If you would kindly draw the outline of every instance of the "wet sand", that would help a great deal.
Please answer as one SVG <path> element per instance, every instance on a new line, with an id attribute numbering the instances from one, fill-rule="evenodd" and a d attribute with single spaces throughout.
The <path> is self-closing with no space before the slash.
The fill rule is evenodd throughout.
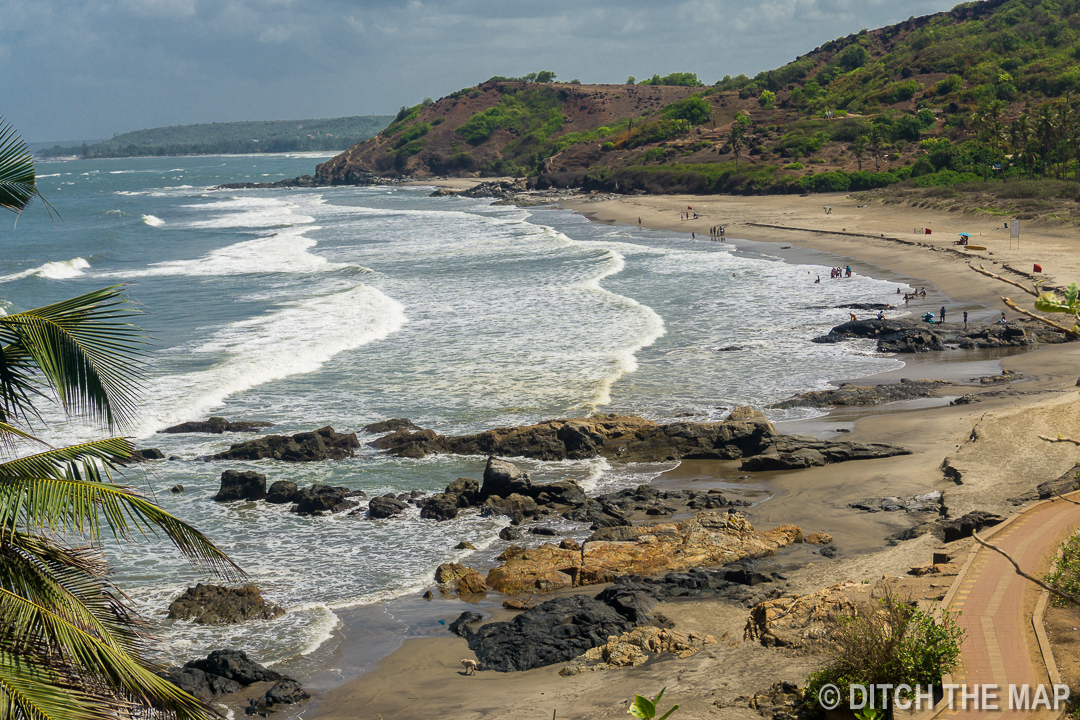
<path id="1" fill-rule="evenodd" d="M 913 455 L 777 473 L 741 473 L 736 462 L 687 461 L 654 481 L 659 486 L 703 489 L 722 487 L 747 497 L 768 498 L 746 512 L 759 530 L 794 522 L 808 532 L 827 531 L 840 551 L 834 561 L 822 557 L 810 546 L 796 546 L 775 558 L 787 570 L 791 590 L 805 593 L 842 580 L 856 581 L 903 573 L 913 565 L 927 563 L 940 542 L 928 535 L 888 547 L 883 538 L 920 520 L 898 513 L 866 513 L 847 507 L 854 500 L 943 491 L 951 518 L 977 508 L 1008 515 L 1015 507 L 1011 499 L 1070 469 L 1076 461 L 1075 447 L 1042 442 L 1037 435 L 1080 434 L 1080 392 L 1075 388 L 1080 365 L 1080 342 L 1022 352 L 942 353 L 908 359 L 906 368 L 866 380 L 866 384 L 906 377 L 962 380 L 1010 369 L 1025 375 L 1015 388 L 1029 394 L 989 397 L 971 405 L 949 406 L 946 400 L 915 401 L 868 408 L 840 408 L 812 421 L 780 425 L 783 431 L 829 436 L 845 429 L 844 440 L 904 444 Z M 459 659 L 473 657 L 463 640 L 445 634 L 407 640 L 372 670 L 314 698 L 304 716 L 314 718 L 414 718 L 438 714 L 461 718 L 622 718 L 634 693 L 653 694 L 666 685 L 666 699 L 681 704 L 681 717 L 759 718 L 758 712 L 733 698 L 764 690 L 781 679 L 801 683 L 820 660 L 769 649 L 741 640 L 747 609 L 727 601 L 694 599 L 663 604 L 658 608 L 682 629 L 714 633 L 722 642 L 686 660 L 662 658 L 633 669 L 587 673 L 568 678 L 558 676 L 559 665 L 521 673 L 484 672 L 465 678 Z M 605 222 L 623 222 L 674 231 L 707 235 L 710 225 L 726 224 L 730 243 L 741 237 L 777 245 L 770 253 L 797 261 L 807 256 L 805 248 L 851 258 L 875 268 L 920 280 L 955 303 L 997 315 L 1002 293 L 1027 306 L 1019 291 L 974 273 L 951 247 L 952 232 L 968 231 L 996 254 L 981 253 L 984 263 L 995 259 L 1020 268 L 1039 261 L 1060 285 L 1080 277 L 1080 244 L 1058 229 L 1024 233 L 1024 251 L 1007 251 L 1007 233 L 993 233 L 1000 220 L 883 206 L 857 207 L 857 201 L 835 196 L 760 198 L 634 196 L 598 202 L 572 201 L 563 204 Z M 739 223 L 776 221 L 795 226 L 895 235 L 903 228 L 933 226 L 933 248 L 898 244 L 886 240 L 759 228 Z M 961 485 L 946 477 L 940 468 L 946 459 L 963 472 Z M 699 221 L 678 220 L 688 204 L 703 214 Z M 498 613 L 499 596 L 491 593 L 485 605 Z M 834 213 L 825 216 L 820 206 L 831 205 Z"/>

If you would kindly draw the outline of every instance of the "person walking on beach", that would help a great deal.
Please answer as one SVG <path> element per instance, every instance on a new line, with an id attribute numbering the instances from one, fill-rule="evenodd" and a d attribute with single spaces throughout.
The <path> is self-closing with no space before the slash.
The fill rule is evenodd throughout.
<path id="1" fill-rule="evenodd" d="M 940 324 L 945 322 L 946 310 L 946 309 L 943 305 L 940 309 L 939 314 L 940 317 L 939 321 L 939 325 Z"/>
<path id="2" fill-rule="evenodd" d="M 640 216 L 639 216 L 637 221 L 640 228 L 641 224 L 642 226 L 642 221 Z"/>
<path id="3" fill-rule="evenodd" d="M 964 310 L 963 314 L 963 318 L 964 328 L 967 329 L 968 319 L 968 312 Z"/>

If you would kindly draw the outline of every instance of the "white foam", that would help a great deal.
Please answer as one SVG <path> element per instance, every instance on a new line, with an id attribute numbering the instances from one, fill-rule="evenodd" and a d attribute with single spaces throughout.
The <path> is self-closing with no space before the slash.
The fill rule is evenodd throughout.
<path id="1" fill-rule="evenodd" d="M 165 223 L 163 220 L 153 215 L 146 214 L 142 215 L 142 219 L 145 224 L 152 227 L 162 227 Z"/>
<path id="2" fill-rule="evenodd" d="M 158 262 L 139 270 L 109 273 L 105 276 L 132 278 L 154 276 L 222 276 L 264 273 L 299 273 L 304 274 L 328 272 L 350 268 L 362 272 L 366 269 L 355 266 L 330 262 L 308 251 L 318 243 L 303 233 L 322 229 L 318 227 L 304 227 L 287 229 L 265 236 L 227 246 L 195 259 Z"/>
<path id="3" fill-rule="evenodd" d="M 295 212 L 297 205 L 277 198 L 244 196 L 215 202 L 184 206 L 199 210 L 200 214 L 207 213 L 221 213 L 214 217 L 189 223 L 187 227 L 204 229 L 257 228 L 267 228 L 315 223 L 313 217 Z"/>
<path id="4" fill-rule="evenodd" d="M 221 358 L 208 370 L 164 377 L 158 383 L 150 382 L 147 394 L 149 399 L 142 415 L 142 423 L 135 434 L 144 438 L 163 426 L 201 416 L 231 396 L 262 384 L 294 375 L 314 372 L 337 354 L 383 339 L 400 328 L 407 320 L 401 305 L 375 288 L 359 285 L 349 290 L 294 302 L 266 315 L 230 324 L 218 330 L 207 340 L 196 345 L 177 348 L 174 353 L 179 356 Z"/>
<path id="5" fill-rule="evenodd" d="M 35 276 L 47 279 L 61 280 L 74 278 L 85 274 L 85 270 L 90 268 L 89 262 L 80 256 L 69 260 L 49 262 L 42 265 L 22 272 L 0 277 L 0 282 L 7 282 Z"/>

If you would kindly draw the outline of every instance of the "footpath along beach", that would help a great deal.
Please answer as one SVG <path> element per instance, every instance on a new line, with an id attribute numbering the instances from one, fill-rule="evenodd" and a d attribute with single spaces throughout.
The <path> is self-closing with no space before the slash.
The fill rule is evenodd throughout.
<path id="1" fill-rule="evenodd" d="M 862 379 L 861 384 L 937 378 L 968 379 L 1011 371 L 1020 378 L 1010 383 L 942 390 L 939 396 L 981 395 L 975 403 L 952 405 L 944 401 L 833 409 L 825 418 L 780 430 L 832 436 L 842 427 L 845 441 L 894 443 L 914 451 L 910 455 L 771 473 L 755 473 L 752 480 L 773 494 L 768 501 L 746 510 L 747 517 L 759 531 L 792 522 L 808 533 L 824 531 L 844 553 L 832 561 L 798 545 L 776 557 L 785 572 L 785 594 L 813 593 L 849 580 L 858 588 L 877 588 L 883 575 L 903 577 L 898 586 L 931 605 L 942 598 L 959 570 L 958 563 L 944 564 L 919 579 L 908 576 L 912 566 L 930 566 L 935 551 L 962 559 L 972 540 L 958 540 L 947 546 L 932 532 L 888 545 L 886 538 L 917 523 L 904 512 L 866 512 L 848 505 L 868 498 L 909 497 L 940 491 L 950 519 L 978 510 L 1005 517 L 1037 499 L 1036 486 L 1061 478 L 1075 467 L 1080 456 L 1073 445 L 1047 443 L 1038 436 L 1080 435 L 1080 343 L 1065 343 L 1012 354 L 959 351 L 900 357 L 909 364 L 900 371 Z M 463 674 L 460 659 L 474 657 L 462 639 L 449 635 L 410 638 L 373 670 L 313 699 L 307 718 L 410 718 L 435 712 L 459 718 L 620 718 L 634 693 L 654 694 L 666 685 L 665 700 L 680 704 L 682 717 L 760 718 L 754 697 L 781 682 L 805 684 L 806 675 L 824 662 L 810 647 L 774 648 L 744 637 L 750 610 L 741 603 L 716 598 L 681 598 L 657 607 L 681 631 L 711 634 L 720 641 L 683 660 L 669 655 L 637 667 L 559 676 L 563 663 L 524 672 Z M 972 261 L 1018 281 L 1038 262 L 1052 286 L 1080 279 L 1080 243 L 1068 228 L 1025 223 L 1019 251 L 1000 219 L 870 203 L 841 196 L 746 198 L 677 196 L 579 197 L 560 203 L 601 222 L 638 225 L 697 235 L 696 242 L 709 242 L 709 227 L 723 224 L 729 244 L 743 239 L 770 244 L 770 254 L 801 262 L 811 250 L 851 259 L 937 289 L 955 304 L 986 306 L 985 319 L 1000 313 L 1003 294 L 1030 308 L 1030 298 L 1017 289 L 975 273 L 966 264 Z M 658 487 L 708 490 L 740 481 L 736 461 L 687 461 L 655 481 Z M 496 593 L 476 607 L 491 620 L 509 619 Z M 986 251 L 962 253 L 951 246 L 958 232 L 969 232 Z M 698 220 L 679 220 L 688 205 L 700 214 Z M 462 602 L 446 603 L 449 620 L 461 611 Z M 594 596 L 602 585 L 577 590 Z M 934 231 L 917 237 L 912 230 L 927 227 Z"/>

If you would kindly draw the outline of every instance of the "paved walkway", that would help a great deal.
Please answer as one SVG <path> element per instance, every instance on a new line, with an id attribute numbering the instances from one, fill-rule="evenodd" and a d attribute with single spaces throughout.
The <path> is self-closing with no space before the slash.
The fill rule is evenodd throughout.
<path id="1" fill-rule="evenodd" d="M 1029 685 L 1033 704 L 1036 686 L 1044 685 L 1053 706 L 1052 681 L 1042 655 L 1031 617 L 1042 592 L 1038 586 L 1016 574 L 1013 567 L 1004 557 L 980 546 L 946 600 L 948 609 L 962 611 L 958 623 L 968 631 L 962 646 L 961 667 L 953 674 L 952 683 L 967 685 L 969 693 L 973 686 L 997 685 L 998 693 L 997 711 L 975 709 L 975 702 L 969 699 L 966 710 L 962 708 L 960 692 L 956 690 L 954 707 L 943 711 L 938 717 L 947 720 L 962 718 L 1042 720 L 1061 717 L 1062 712 L 1042 708 L 1023 710 L 1010 709 L 1009 686 Z M 1038 576 L 1046 572 L 1059 546 L 1080 524 L 1080 506 L 1060 499 L 1055 499 L 1031 507 L 994 532 L 980 533 L 980 537 L 1008 552 L 1027 573 Z M 1080 498 L 1080 492 L 1069 495 L 1074 500 Z"/>

